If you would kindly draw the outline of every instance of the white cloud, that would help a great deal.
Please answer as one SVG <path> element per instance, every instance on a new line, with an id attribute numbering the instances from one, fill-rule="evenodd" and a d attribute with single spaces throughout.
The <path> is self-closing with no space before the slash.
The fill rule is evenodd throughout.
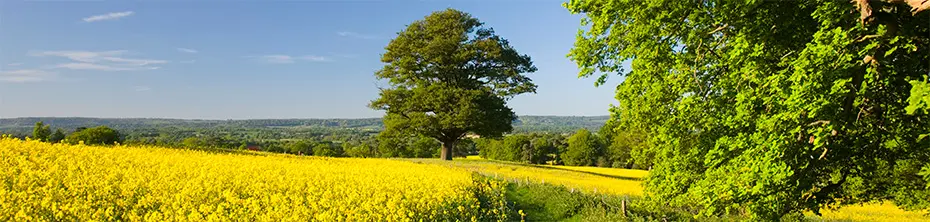
<path id="1" fill-rule="evenodd" d="M 20 70 L 0 71 L 0 82 L 12 82 L 17 83 L 34 82 L 38 82 L 45 81 L 56 78 L 58 73 L 45 70 L 33 69 L 18 69 Z"/>
<path id="2" fill-rule="evenodd" d="M 280 64 L 285 64 L 294 63 L 294 58 L 290 56 L 286 55 L 266 55 L 262 56 L 257 57 L 264 62 Z"/>
<path id="3" fill-rule="evenodd" d="M 150 65 L 169 63 L 165 60 L 128 58 L 122 57 L 130 52 L 126 50 L 111 50 L 109 51 L 50 51 L 32 52 L 29 54 L 33 56 L 44 57 L 48 56 L 57 57 L 61 57 L 73 60 L 73 63 L 65 63 L 54 66 L 56 68 L 63 68 L 77 70 L 119 71 L 144 70 L 150 70 L 160 68 Z"/>
<path id="4" fill-rule="evenodd" d="M 198 53 L 199 51 L 194 49 L 184 48 L 176 48 L 178 51 L 186 53 Z"/>
<path id="5" fill-rule="evenodd" d="M 63 64 L 59 64 L 53 67 L 56 68 L 63 68 L 75 70 L 86 70 L 107 71 L 122 71 L 145 70 L 151 70 L 160 68 L 158 67 L 122 67 L 89 63 L 65 63 Z"/>
<path id="6" fill-rule="evenodd" d="M 331 61 L 330 59 L 322 56 L 306 55 L 308 56 L 304 56 L 300 57 L 301 59 L 309 61 L 318 62 L 326 62 Z"/>
<path id="7" fill-rule="evenodd" d="M 336 34 L 343 37 L 355 38 L 360 39 L 376 39 L 379 37 L 372 35 L 367 35 L 354 32 L 340 31 L 341 32 L 337 32 Z"/>
<path id="8" fill-rule="evenodd" d="M 89 17 L 83 18 L 83 21 L 88 22 L 92 22 L 110 20 L 114 20 L 129 16 L 134 14 L 134 12 L 132 11 L 125 11 L 123 12 L 115 12 L 104 14 L 91 16 Z"/>
<path id="9" fill-rule="evenodd" d="M 30 55 L 42 57 L 43 56 L 52 56 L 69 58 L 69 59 L 81 62 L 95 62 L 100 61 L 102 57 L 111 57 L 123 55 L 129 52 L 126 50 L 112 50 L 110 51 L 51 51 L 31 52 Z"/>
<path id="10" fill-rule="evenodd" d="M 5 66 L 18 66 L 24 64 L 22 63 L 10 63 Z"/>
<path id="11" fill-rule="evenodd" d="M 167 61 L 163 60 L 138 59 L 134 59 L 115 57 L 103 57 L 102 59 L 107 61 L 119 63 L 125 63 L 125 65 L 146 66 L 146 65 L 155 64 L 160 64 L 167 63 Z"/>
<path id="12" fill-rule="evenodd" d="M 150 91 L 153 89 L 147 86 L 135 86 L 134 85 L 133 90 L 137 92 Z"/>

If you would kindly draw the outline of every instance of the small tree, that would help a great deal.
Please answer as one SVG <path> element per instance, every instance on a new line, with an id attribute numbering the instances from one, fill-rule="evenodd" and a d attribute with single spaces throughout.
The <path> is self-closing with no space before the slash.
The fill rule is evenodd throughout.
<path id="1" fill-rule="evenodd" d="M 45 124 L 41 121 L 40 121 L 36 123 L 35 124 L 33 132 L 33 139 L 34 139 L 41 141 L 46 142 L 48 141 L 51 134 L 50 127 L 50 126 Z"/>
<path id="2" fill-rule="evenodd" d="M 532 163 L 543 164 L 553 159 L 554 155 L 557 151 L 555 147 L 548 138 L 548 134 L 543 136 L 540 136 L 532 139 L 531 143 L 534 150 L 533 158 Z"/>
<path id="3" fill-rule="evenodd" d="M 532 158 L 532 148 L 530 145 L 530 139 L 527 135 L 523 134 L 516 134 L 504 137 L 500 147 L 502 155 L 499 155 L 499 160 L 529 162 Z"/>
<path id="4" fill-rule="evenodd" d="M 517 118 L 510 108 L 506 106 L 506 101 L 516 95 L 535 91 L 536 87 L 529 78 L 521 74 L 536 71 L 529 56 L 520 54 L 509 45 L 508 41 L 495 34 L 493 29 L 485 27 L 479 20 L 466 13 L 452 9 L 439 11 L 411 24 L 387 45 L 381 61 L 387 64 L 375 74 L 378 79 L 387 79 L 392 84 L 390 88 L 381 89 L 380 96 L 369 105 L 373 108 L 387 111 L 384 117 L 385 133 L 415 134 L 434 138 L 441 142 L 441 159 L 451 160 L 455 144 L 469 132 L 485 137 L 496 137 L 512 130 L 511 122 Z"/>
<path id="5" fill-rule="evenodd" d="M 303 154 L 308 155 L 312 153 L 313 144 L 309 141 L 301 140 L 299 141 L 291 142 L 286 144 L 285 147 L 288 153 L 297 154 Z"/>
<path id="6" fill-rule="evenodd" d="M 89 128 L 75 132 L 70 135 L 66 136 L 66 141 L 73 144 L 76 144 L 82 141 L 86 144 L 101 145 L 111 145 L 122 141 L 119 134 L 117 131 L 106 126 L 99 126 L 97 127 Z"/>
<path id="7" fill-rule="evenodd" d="M 48 141 L 54 143 L 58 143 L 62 141 L 66 136 L 60 128 L 57 128 L 54 133 L 50 135 Z"/>
<path id="8" fill-rule="evenodd" d="M 320 143 L 312 148 L 314 157 L 315 156 L 337 157 L 343 155 L 343 152 L 339 146 L 333 146 L 332 144 L 326 143 Z"/>
<path id="9" fill-rule="evenodd" d="M 591 166 L 595 164 L 597 159 L 601 152 L 601 142 L 598 137 L 585 129 L 581 129 L 568 138 L 568 147 L 566 152 L 562 156 L 564 163 L 571 166 Z"/>
<path id="10" fill-rule="evenodd" d="M 474 140 L 475 144 L 475 148 L 478 150 L 479 157 L 487 159 L 489 159 L 493 156 L 495 151 L 493 150 L 496 145 L 495 143 L 496 141 L 492 139 L 484 138 L 479 138 Z"/>

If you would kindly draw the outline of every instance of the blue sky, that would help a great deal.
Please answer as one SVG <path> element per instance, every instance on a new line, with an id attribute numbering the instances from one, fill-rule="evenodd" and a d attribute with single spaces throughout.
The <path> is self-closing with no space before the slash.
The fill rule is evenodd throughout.
<path id="1" fill-rule="evenodd" d="M 565 57 L 572 45 L 579 27 L 580 15 L 571 15 L 560 5 L 562 1 L 503 1 L 475 0 L 471 1 L 267 1 L 0 1 L 0 118 L 35 116 L 140 117 L 225 119 L 266 118 L 353 118 L 382 116 L 382 112 L 369 109 L 366 104 L 377 97 L 377 85 L 385 85 L 374 78 L 373 73 L 383 66 L 379 59 L 384 47 L 406 25 L 432 12 L 450 7 L 470 13 L 494 29 L 520 52 L 531 56 L 539 71 L 528 74 L 539 87 L 537 94 L 523 94 L 508 102 L 518 115 L 607 115 L 609 104 L 615 103 L 613 90 L 620 78 L 612 78 L 606 86 L 593 87 L 593 79 L 577 79 L 577 66 Z"/>

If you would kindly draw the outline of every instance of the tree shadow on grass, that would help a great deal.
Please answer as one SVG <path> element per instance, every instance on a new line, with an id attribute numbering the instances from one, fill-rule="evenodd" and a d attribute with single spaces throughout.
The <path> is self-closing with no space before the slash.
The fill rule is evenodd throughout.
<path id="1" fill-rule="evenodd" d="M 457 161 L 470 162 L 486 162 L 495 163 L 503 165 L 513 165 L 520 166 L 537 168 L 542 169 L 556 170 L 572 172 L 592 175 L 617 179 L 624 180 L 641 181 L 644 179 L 640 177 L 627 176 L 623 176 L 611 175 L 593 172 L 578 170 L 561 168 L 542 165 L 531 164 L 512 162 L 493 160 L 486 159 L 478 160 L 472 160 L 456 159 Z"/>

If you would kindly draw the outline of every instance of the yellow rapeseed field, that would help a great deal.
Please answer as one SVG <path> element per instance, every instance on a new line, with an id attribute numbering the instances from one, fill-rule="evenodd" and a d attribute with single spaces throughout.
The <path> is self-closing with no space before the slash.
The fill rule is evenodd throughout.
<path id="1" fill-rule="evenodd" d="M 564 166 L 560 165 L 546 166 L 543 167 L 548 167 L 569 170 L 589 173 L 611 177 L 616 177 L 622 179 L 629 179 L 640 180 L 644 178 L 648 173 L 648 171 L 642 170 L 631 169 L 613 168 L 600 167 L 580 166 Z"/>
<path id="2" fill-rule="evenodd" d="M 884 203 L 876 203 L 861 205 L 855 205 L 845 206 L 837 210 L 822 210 L 822 216 L 817 216 L 810 213 L 807 214 L 808 219 L 816 221 L 864 221 L 887 222 L 913 222 L 930 221 L 930 217 L 926 216 L 927 212 L 904 211 L 893 204 L 886 202 Z"/>
<path id="3" fill-rule="evenodd" d="M 0 141 L 0 199 L 0 221 L 98 221 L 102 220 L 157 221 L 426 221 L 453 219 L 480 221 L 506 219 L 503 184 L 474 177 L 472 172 L 438 165 L 417 164 L 405 161 L 378 159 L 342 159 L 273 155 L 255 155 L 227 154 L 148 147 L 117 146 L 111 147 L 53 144 L 2 137 Z"/>
<path id="4" fill-rule="evenodd" d="M 495 178 L 499 178 L 517 182 L 546 183 L 565 186 L 567 188 L 581 192 L 600 193 L 637 196 L 642 195 L 642 187 L 639 179 L 645 175 L 647 171 L 637 170 L 613 169 L 606 168 L 594 169 L 596 167 L 573 167 L 520 164 L 473 158 L 465 158 L 450 162 L 433 159 L 416 159 L 411 161 L 453 166 L 471 170 Z"/>

